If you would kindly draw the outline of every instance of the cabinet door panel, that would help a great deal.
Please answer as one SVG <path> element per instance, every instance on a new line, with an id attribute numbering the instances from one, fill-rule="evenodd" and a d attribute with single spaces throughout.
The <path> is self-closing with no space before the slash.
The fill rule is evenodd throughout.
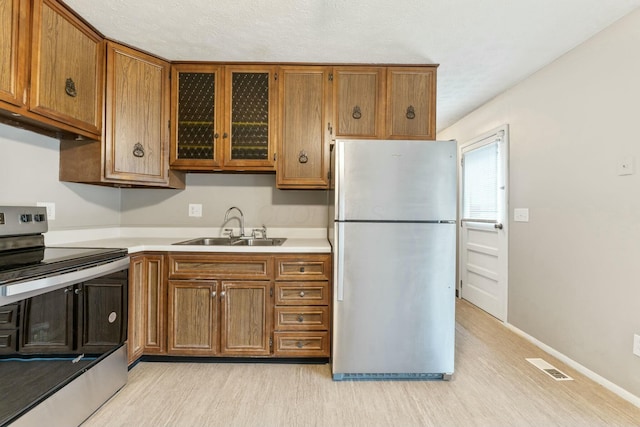
<path id="1" fill-rule="evenodd" d="M 384 125 L 384 102 L 386 81 L 385 80 L 385 68 L 335 67 L 334 72 L 333 86 L 334 94 L 335 137 L 361 138 L 382 138 Z"/>
<path id="2" fill-rule="evenodd" d="M 48 117 L 65 122 L 98 135 L 101 129 L 103 84 L 104 44 L 102 38 L 74 16 L 53 0 L 35 0 L 33 12 L 32 61 L 30 105 L 31 110 Z"/>
<path id="3" fill-rule="evenodd" d="M 222 281 L 221 304 L 221 353 L 231 355 L 266 355 L 270 353 L 269 337 L 271 330 L 271 307 L 270 296 L 271 282 L 230 282 Z"/>
<path id="4" fill-rule="evenodd" d="M 0 100 L 8 102 L 22 107 L 26 102 L 25 87 L 27 75 L 26 71 L 27 37 L 26 33 L 29 2 L 20 0 L 0 0 Z"/>
<path id="5" fill-rule="evenodd" d="M 387 130 L 390 139 L 435 139 L 435 125 L 436 71 L 435 67 L 410 68 L 392 67 L 387 70 L 387 103 Z"/>
<path id="6" fill-rule="evenodd" d="M 129 324 L 128 329 L 127 341 L 128 363 L 130 364 L 143 355 L 145 337 L 144 330 L 144 315 L 145 309 L 144 300 L 144 288 L 145 282 L 144 278 L 145 268 L 145 260 L 143 256 L 135 256 L 131 258 L 129 272 L 129 303 L 128 307 L 129 311 L 128 320 Z"/>
<path id="7" fill-rule="evenodd" d="M 217 336 L 218 308 L 216 295 L 217 281 L 169 281 L 168 288 L 168 352 L 172 354 L 193 355 L 214 355 L 217 351 Z"/>
<path id="8" fill-rule="evenodd" d="M 329 82 L 330 68 L 326 67 L 306 66 L 308 67 L 280 67 L 279 109 L 281 129 L 280 134 L 277 174 L 277 185 L 281 188 L 326 188 L 328 184 L 329 143 L 331 126 L 329 119 L 331 93 Z"/>
<path id="9" fill-rule="evenodd" d="M 109 42 L 108 55 L 107 101 L 105 137 L 105 178 L 110 179 L 151 183 L 168 183 L 168 116 L 169 64 L 155 58 Z"/>
<path id="10" fill-rule="evenodd" d="M 184 170 L 209 170 L 222 167 L 223 149 L 221 122 L 222 115 L 223 83 L 224 77 L 222 67 L 213 65 L 195 64 L 179 64 L 172 67 L 171 107 L 174 126 L 172 130 L 170 162 L 172 168 Z"/>
<path id="11" fill-rule="evenodd" d="M 226 66 L 225 89 L 225 129 L 223 134 L 224 152 L 224 169 L 259 170 L 274 170 L 273 145 L 276 111 L 275 66 Z"/>
<path id="12" fill-rule="evenodd" d="M 72 353 L 74 344 L 72 339 L 74 310 L 73 289 L 69 287 L 60 289 L 30 298 L 23 302 L 21 309 L 22 317 L 21 321 L 22 326 L 19 351 L 33 353 L 41 352 L 52 353 Z"/>
<path id="13" fill-rule="evenodd" d="M 125 308 L 127 304 L 127 290 L 126 279 L 119 280 L 111 279 L 96 279 L 84 283 L 78 286 L 80 300 L 78 318 L 79 326 L 78 341 L 78 351 L 88 353 L 99 353 L 110 350 L 123 341 L 126 333 L 127 315 Z"/>

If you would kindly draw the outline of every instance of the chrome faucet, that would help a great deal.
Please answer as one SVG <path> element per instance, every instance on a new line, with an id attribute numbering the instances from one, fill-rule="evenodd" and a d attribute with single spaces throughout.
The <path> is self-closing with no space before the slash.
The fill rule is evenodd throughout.
<path id="1" fill-rule="evenodd" d="M 229 215 L 231 211 L 235 209 L 239 212 L 240 216 L 241 217 L 236 217 L 234 218 L 238 218 L 240 225 L 240 237 L 244 237 L 245 236 L 244 229 L 244 216 L 242 211 L 237 207 L 233 206 L 228 209 L 225 214 L 224 221 L 225 225 L 229 220 Z M 230 237 L 232 237 L 232 233 L 231 231 Z"/>

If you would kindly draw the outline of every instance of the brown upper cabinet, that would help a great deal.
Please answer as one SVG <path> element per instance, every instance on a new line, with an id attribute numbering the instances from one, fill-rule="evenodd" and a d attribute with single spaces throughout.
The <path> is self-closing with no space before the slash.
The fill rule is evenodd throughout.
<path id="1" fill-rule="evenodd" d="M 329 154 L 329 145 L 332 134 L 331 113 L 331 67 L 323 66 L 281 66 L 279 70 L 279 138 L 277 160 L 276 182 L 278 188 L 293 188 L 318 189 L 327 188 L 328 182 Z"/>
<path id="2" fill-rule="evenodd" d="M 107 57 L 106 109 L 103 141 L 62 141 L 60 147 L 60 179 L 64 181 L 81 182 L 119 186 L 148 186 L 176 188 L 184 188 L 184 175 L 169 169 L 169 63 L 155 57 L 112 42 L 108 42 Z"/>
<path id="3" fill-rule="evenodd" d="M 333 109 L 336 138 L 360 138 L 379 139 L 384 138 L 386 83 L 386 69 L 382 67 L 353 67 L 346 66 L 333 68 Z"/>
<path id="4" fill-rule="evenodd" d="M 210 170 L 274 171 L 274 136 L 276 125 L 276 67 L 268 65 L 239 65 L 177 64 L 172 67 L 172 116 L 173 128 L 171 138 L 171 167 L 175 169 L 199 171 Z"/>
<path id="5" fill-rule="evenodd" d="M 26 91 L 27 79 L 28 43 L 28 25 L 30 2 L 21 0 L 0 0 L 0 100 L 18 106 L 25 106 L 27 102 L 27 95 Z"/>
<path id="6" fill-rule="evenodd" d="M 69 124 L 96 137 L 100 137 L 102 121 L 104 46 L 103 38 L 69 11 L 53 0 L 35 0 L 33 4 L 32 19 L 32 27 L 30 109 L 39 114 L 52 119 Z"/>
<path id="7" fill-rule="evenodd" d="M 387 102 L 386 115 L 387 125 L 386 134 L 389 139 L 406 139 L 433 140 L 436 136 L 436 66 L 428 67 L 388 67 L 387 72 Z"/>
<path id="8" fill-rule="evenodd" d="M 333 78 L 335 138 L 400 139 L 435 139 L 436 67 L 401 67 L 397 66 L 377 67 L 342 66 L 334 68 Z"/>
<path id="9" fill-rule="evenodd" d="M 64 6 L 54 0 L 0 0 L 0 120 L 9 124 L 16 124 L 54 137 L 65 136 L 99 139 L 101 133 L 104 84 L 104 41 L 102 36 Z"/>

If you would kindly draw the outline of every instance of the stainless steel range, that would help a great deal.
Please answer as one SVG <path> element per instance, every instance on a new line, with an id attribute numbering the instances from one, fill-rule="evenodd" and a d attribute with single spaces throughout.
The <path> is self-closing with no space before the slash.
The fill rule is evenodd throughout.
<path id="1" fill-rule="evenodd" d="M 44 246 L 44 235 L 48 227 L 45 207 L 0 207 L 0 426 L 77 426 L 126 383 L 127 373 L 126 345 L 127 315 L 127 290 L 129 258 L 126 249 L 59 247 Z"/>

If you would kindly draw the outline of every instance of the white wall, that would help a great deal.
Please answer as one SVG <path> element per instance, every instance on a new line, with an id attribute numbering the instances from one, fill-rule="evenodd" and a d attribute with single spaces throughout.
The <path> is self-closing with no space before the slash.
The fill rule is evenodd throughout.
<path id="1" fill-rule="evenodd" d="M 33 206 L 38 202 L 54 202 L 56 206 L 56 220 L 49 222 L 49 230 L 70 229 L 80 227 L 95 227 L 118 226 L 120 222 L 120 190 L 111 188 L 80 184 L 59 182 L 59 140 L 20 129 L 0 124 L 0 205 L 20 205 Z"/>
<path id="2" fill-rule="evenodd" d="M 635 395 L 640 397 L 640 358 L 632 354 L 633 334 L 640 333 L 640 12 L 636 11 L 437 135 L 441 139 L 455 138 L 461 143 L 505 123 L 510 124 L 510 208 L 530 208 L 530 223 L 509 222 L 509 299 L 508 322 L 530 335 Z M 628 156 L 635 158 L 636 175 L 618 177 L 617 164 Z"/>
<path id="3" fill-rule="evenodd" d="M 267 228 L 280 227 L 325 228 L 327 223 L 326 191 L 313 191 L 279 190 L 275 188 L 275 174 L 221 174 L 187 174 L 186 190 L 130 189 L 122 189 L 122 226 L 165 226 L 222 227 L 226 209 L 232 206 L 237 206 L 244 212 L 246 228 L 259 227 L 264 224 Z M 203 216 L 199 218 L 187 216 L 189 203 L 203 204 Z M 238 227 L 237 221 L 228 223 L 229 227 Z"/>

